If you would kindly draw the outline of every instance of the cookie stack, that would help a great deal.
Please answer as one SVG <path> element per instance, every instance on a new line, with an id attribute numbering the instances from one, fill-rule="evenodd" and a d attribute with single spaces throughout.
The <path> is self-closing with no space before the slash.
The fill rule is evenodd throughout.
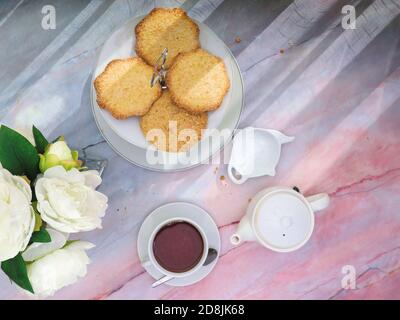
<path id="1" fill-rule="evenodd" d="M 195 22 L 189 18 L 184 10 L 177 8 L 170 9 L 164 8 L 155 8 L 135 28 L 136 41 L 135 50 L 138 56 L 126 59 L 120 59 L 111 61 L 104 70 L 95 80 L 94 85 L 96 90 L 98 106 L 107 110 L 117 119 L 124 119 L 134 116 L 140 116 L 140 126 L 147 140 L 155 145 L 158 149 L 170 152 L 184 151 L 202 138 L 202 130 L 207 127 L 208 117 L 208 112 L 215 110 L 220 106 L 230 86 L 230 81 L 228 77 L 224 63 L 221 59 L 200 48 L 199 33 L 199 28 Z M 161 55 L 164 48 L 168 48 L 168 57 L 165 65 L 167 69 L 167 75 L 166 79 L 168 90 L 162 90 L 158 83 L 151 88 L 150 83 L 154 70 L 154 66 Z"/>

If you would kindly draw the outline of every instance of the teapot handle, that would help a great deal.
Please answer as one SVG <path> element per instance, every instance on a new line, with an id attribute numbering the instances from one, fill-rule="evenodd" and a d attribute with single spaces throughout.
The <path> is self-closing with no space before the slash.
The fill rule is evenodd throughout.
<path id="1" fill-rule="evenodd" d="M 228 175 L 232 182 L 233 182 L 236 184 L 241 184 L 245 182 L 245 181 L 249 178 L 242 175 L 233 167 L 229 164 L 228 169 Z"/>
<path id="2" fill-rule="evenodd" d="M 313 195 L 305 198 L 307 199 L 307 200 L 310 204 L 314 212 L 322 210 L 328 207 L 330 202 L 330 199 L 328 194 L 326 193 L 321 193 L 319 194 Z"/>

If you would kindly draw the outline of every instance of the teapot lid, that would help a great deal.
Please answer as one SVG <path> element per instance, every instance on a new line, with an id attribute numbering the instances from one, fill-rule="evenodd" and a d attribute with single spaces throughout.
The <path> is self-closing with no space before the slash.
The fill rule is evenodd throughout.
<path id="1" fill-rule="evenodd" d="M 292 190 L 284 191 L 280 190 L 265 196 L 259 203 L 256 209 L 254 225 L 258 236 L 265 245 L 273 250 L 284 252 L 295 250 L 302 246 L 310 238 L 314 225 L 314 215 L 310 206 L 303 196 Z"/>

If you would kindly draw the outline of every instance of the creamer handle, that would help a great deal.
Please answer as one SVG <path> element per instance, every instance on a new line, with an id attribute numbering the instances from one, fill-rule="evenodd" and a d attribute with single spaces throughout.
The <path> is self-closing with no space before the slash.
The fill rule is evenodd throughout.
<path id="1" fill-rule="evenodd" d="M 232 182 L 233 182 L 236 184 L 241 184 L 245 182 L 248 178 L 240 174 L 236 171 L 234 167 L 231 166 L 231 164 L 229 164 L 228 169 L 228 175 Z"/>

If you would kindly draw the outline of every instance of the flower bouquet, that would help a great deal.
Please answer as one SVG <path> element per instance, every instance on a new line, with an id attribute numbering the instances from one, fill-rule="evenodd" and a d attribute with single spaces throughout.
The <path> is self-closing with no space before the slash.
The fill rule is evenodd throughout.
<path id="1" fill-rule="evenodd" d="M 63 287 L 75 282 L 86 274 L 89 261 L 86 251 L 95 246 L 87 241 L 69 240 L 69 234 L 101 228 L 101 219 L 105 214 L 108 200 L 105 195 L 95 190 L 102 182 L 100 175 L 96 170 L 87 170 L 79 159 L 77 150 L 72 152 L 62 136 L 50 143 L 34 125 L 32 142 L 14 130 L 2 125 L 0 129 L 0 261 L 2 271 L 17 285 L 27 293 L 40 297 L 50 296 Z"/>

